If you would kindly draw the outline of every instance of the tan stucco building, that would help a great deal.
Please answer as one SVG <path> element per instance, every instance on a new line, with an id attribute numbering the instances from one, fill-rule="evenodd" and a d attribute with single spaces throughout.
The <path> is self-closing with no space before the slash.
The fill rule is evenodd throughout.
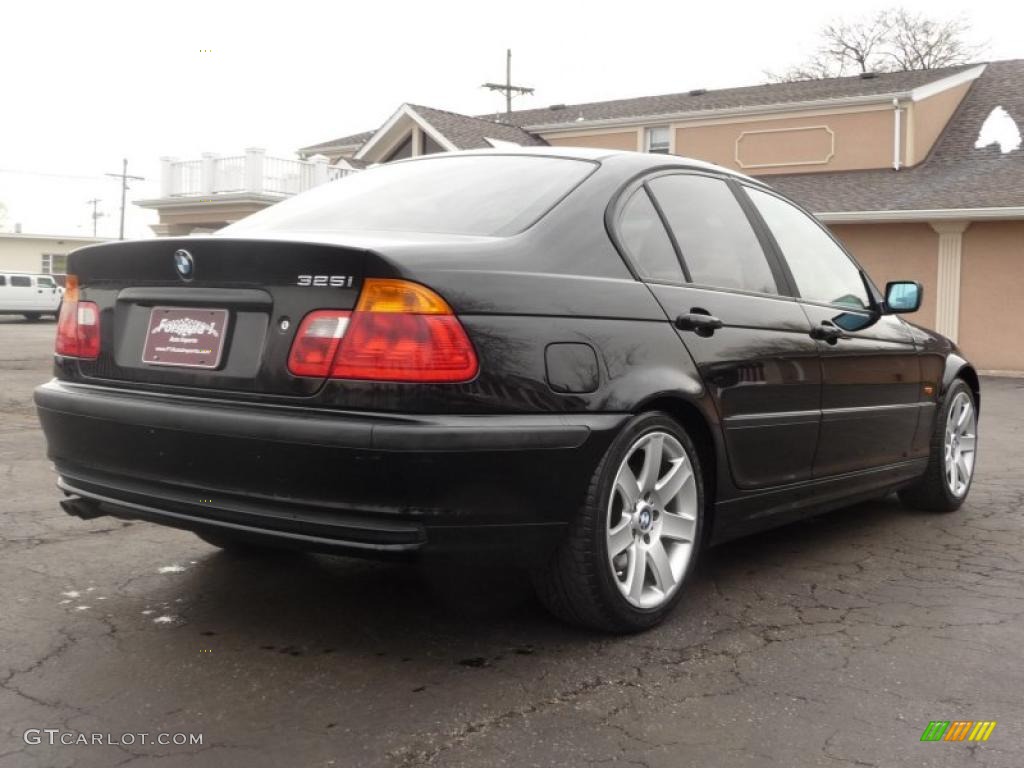
<path id="1" fill-rule="evenodd" d="M 880 285 L 893 278 L 916 279 L 925 284 L 926 300 L 913 320 L 954 338 L 981 369 L 1024 372 L 1024 345 L 1011 322 L 997 320 L 1024 295 L 1024 156 L 1018 124 L 1024 122 L 1024 60 L 955 67 L 682 93 L 516 111 L 497 120 L 492 116 L 473 117 L 410 104 L 403 105 L 378 129 L 300 149 L 300 156 L 324 155 L 332 162 L 370 164 L 439 151 L 508 145 L 568 145 L 677 154 L 697 158 L 761 177 L 803 204 L 831 227 Z"/>
<path id="2" fill-rule="evenodd" d="M 0 272 L 40 273 L 61 275 L 65 273 L 67 253 L 79 247 L 105 242 L 106 238 L 10 233 L 0 233 Z"/>

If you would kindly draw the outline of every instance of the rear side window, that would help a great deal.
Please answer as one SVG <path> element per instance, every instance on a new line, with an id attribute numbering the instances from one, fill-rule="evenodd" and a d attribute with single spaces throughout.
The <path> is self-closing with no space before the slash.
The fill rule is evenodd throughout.
<path id="1" fill-rule="evenodd" d="M 744 212 L 729 186 L 722 180 L 703 176 L 679 174 L 659 177 L 652 180 L 650 186 L 677 241 L 692 282 L 715 287 L 773 294 L 778 292 L 775 280 L 761 245 Z"/>
<path id="2" fill-rule="evenodd" d="M 267 231 L 394 231 L 495 236 L 515 234 L 529 227 L 596 169 L 596 163 L 576 159 L 523 155 L 491 155 L 447 157 L 443 155 L 376 167 L 347 176 L 270 207 L 221 230 L 226 235 Z"/>
<path id="3" fill-rule="evenodd" d="M 31 278 L 26 276 L 11 276 L 10 281 L 11 287 L 31 287 Z"/>
<path id="4" fill-rule="evenodd" d="M 810 301 L 861 308 L 869 308 L 869 299 L 864 281 L 856 265 L 815 220 L 791 204 L 773 195 L 751 188 L 745 189 L 771 231 L 787 262 L 801 297 Z"/>
<path id="5" fill-rule="evenodd" d="M 619 221 L 618 229 L 622 242 L 637 268 L 645 278 L 679 283 L 683 281 L 683 273 L 674 249 L 663 224 L 651 201 L 646 189 L 640 187 L 633 194 L 623 208 Z"/>
<path id="6" fill-rule="evenodd" d="M 6 286 L 6 276 L 2 275 L 0 275 L 0 286 Z"/>

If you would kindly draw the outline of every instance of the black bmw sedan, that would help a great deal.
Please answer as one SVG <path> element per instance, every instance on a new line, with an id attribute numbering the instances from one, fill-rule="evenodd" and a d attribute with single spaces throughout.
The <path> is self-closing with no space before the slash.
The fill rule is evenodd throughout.
<path id="1" fill-rule="evenodd" d="M 977 373 L 949 340 L 902 320 L 922 302 L 920 284 L 896 281 L 880 292 L 850 255 L 812 216 L 759 181 L 694 160 L 635 153 L 545 148 L 434 155 L 373 168 L 302 194 L 206 237 L 102 244 L 73 252 L 58 328 L 54 378 L 34 394 L 67 512 L 85 518 L 108 514 L 185 528 L 224 548 L 283 547 L 362 555 L 505 551 L 528 565 L 543 603 L 565 620 L 614 631 L 642 630 L 662 620 L 681 596 L 702 548 L 729 538 L 895 491 L 906 504 L 939 512 L 959 508 L 969 491 L 975 462 L 979 385 Z"/>

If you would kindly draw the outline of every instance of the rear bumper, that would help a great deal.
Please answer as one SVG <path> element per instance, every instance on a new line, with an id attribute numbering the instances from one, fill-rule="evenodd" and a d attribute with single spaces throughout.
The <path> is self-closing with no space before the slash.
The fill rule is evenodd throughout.
<path id="1" fill-rule="evenodd" d="M 582 499 L 594 467 L 628 414 L 562 414 L 491 416 L 366 414 L 141 393 L 53 380 L 35 390 L 35 401 L 62 490 L 83 500 L 72 508 L 87 514 L 112 514 L 195 530 L 218 530 L 308 549 L 378 554 L 439 550 L 521 549 L 536 553 L 554 542 Z"/>

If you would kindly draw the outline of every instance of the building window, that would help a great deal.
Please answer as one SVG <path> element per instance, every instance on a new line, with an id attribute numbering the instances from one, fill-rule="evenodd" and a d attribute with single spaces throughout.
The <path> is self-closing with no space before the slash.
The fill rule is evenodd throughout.
<path id="1" fill-rule="evenodd" d="M 647 128 L 645 132 L 646 136 L 646 151 L 650 153 L 666 154 L 670 154 L 670 128 L 667 126 L 659 126 L 657 127 Z"/>
<path id="2" fill-rule="evenodd" d="M 67 254 L 42 253 L 41 258 L 41 272 L 45 274 L 64 274 L 66 271 L 66 264 Z"/>

